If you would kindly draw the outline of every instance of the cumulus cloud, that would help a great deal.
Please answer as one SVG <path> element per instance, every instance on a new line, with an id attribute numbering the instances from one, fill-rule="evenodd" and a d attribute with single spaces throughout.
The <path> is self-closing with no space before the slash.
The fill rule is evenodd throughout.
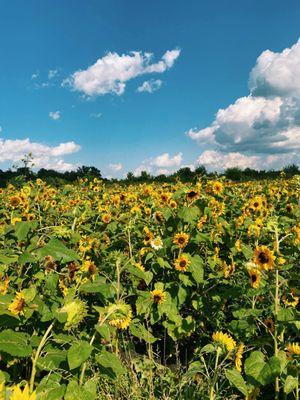
<path id="1" fill-rule="evenodd" d="M 61 112 L 59 111 L 54 111 L 49 112 L 49 117 L 54 120 L 57 120 L 61 118 Z"/>
<path id="2" fill-rule="evenodd" d="M 151 53 L 135 51 L 125 54 L 120 55 L 114 52 L 110 52 L 103 57 L 98 59 L 96 62 L 85 70 L 79 70 L 74 73 L 68 78 L 63 81 L 62 86 L 70 86 L 73 90 L 81 92 L 87 96 L 95 96 L 104 95 L 108 93 L 113 93 L 119 95 L 124 93 L 126 86 L 126 82 L 134 78 L 145 74 L 158 73 L 162 73 L 171 68 L 174 64 L 175 60 L 180 56 L 180 49 L 175 49 L 166 52 L 158 62 L 152 62 L 153 54 Z"/>
<path id="3" fill-rule="evenodd" d="M 145 92 L 152 93 L 160 89 L 162 82 L 162 81 L 158 79 L 156 80 L 144 81 L 142 85 L 138 87 L 137 91 L 140 92 Z"/>
<path id="4" fill-rule="evenodd" d="M 100 112 L 96 113 L 92 113 L 89 115 L 93 118 L 97 118 L 95 119 L 101 118 L 103 114 Z"/>
<path id="5" fill-rule="evenodd" d="M 0 138 L 0 163 L 5 162 L 18 162 L 27 154 L 31 153 L 33 157 L 33 161 L 36 168 L 42 168 L 53 169 L 64 172 L 65 171 L 74 169 L 78 166 L 67 162 L 62 158 L 63 156 L 75 153 L 80 150 L 80 146 L 73 141 L 69 142 L 61 143 L 57 146 L 50 146 L 36 142 L 31 142 L 29 138 L 25 139 L 15 139 L 13 140 Z"/>
<path id="6" fill-rule="evenodd" d="M 175 154 L 172 158 L 169 153 L 164 153 L 156 157 L 144 160 L 135 170 L 134 173 L 137 177 L 143 171 L 147 172 L 154 175 L 165 174 L 169 174 L 173 172 L 179 168 L 182 162 L 183 155 L 181 153 Z"/>
<path id="7" fill-rule="evenodd" d="M 197 161 L 207 166 L 213 166 L 217 169 L 225 168 L 233 166 L 257 168 L 271 168 L 280 167 L 290 162 L 299 162 L 297 155 L 300 149 L 300 41 L 293 46 L 278 53 L 274 53 L 268 50 L 264 52 L 258 57 L 256 65 L 251 71 L 249 80 L 250 94 L 237 100 L 225 109 L 219 109 L 213 122 L 210 126 L 202 129 L 190 129 L 186 134 L 201 146 L 204 151 Z"/>
<path id="8" fill-rule="evenodd" d="M 123 169 L 123 165 L 120 163 L 110 163 L 109 165 L 109 169 L 112 171 L 117 172 Z"/>
<path id="9" fill-rule="evenodd" d="M 269 95 L 290 96 L 300 97 L 300 41 L 299 41 L 290 48 L 286 48 L 280 53 L 276 53 L 269 50 L 264 51 L 258 58 L 255 66 L 250 73 L 249 85 L 251 93 L 254 95 L 271 96 Z"/>

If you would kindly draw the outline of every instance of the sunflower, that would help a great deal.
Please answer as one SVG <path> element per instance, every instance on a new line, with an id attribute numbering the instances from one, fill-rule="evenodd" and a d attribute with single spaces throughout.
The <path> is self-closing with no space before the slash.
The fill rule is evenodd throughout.
<path id="1" fill-rule="evenodd" d="M 256 196 L 256 197 L 250 200 L 249 208 L 254 211 L 257 212 L 258 212 L 262 209 L 263 205 L 263 201 L 261 197 L 260 196 Z"/>
<path id="2" fill-rule="evenodd" d="M 169 206 L 173 209 L 177 209 L 177 202 L 175 200 L 171 199 L 169 202 Z"/>
<path id="3" fill-rule="evenodd" d="M 174 261 L 174 263 L 175 269 L 182 272 L 186 271 L 191 263 L 189 259 L 186 255 L 182 254 Z"/>
<path id="4" fill-rule="evenodd" d="M 265 323 L 266 329 L 270 332 L 274 332 L 275 328 L 275 326 L 274 322 L 272 318 L 268 318 L 264 320 L 264 325 Z"/>
<path id="5" fill-rule="evenodd" d="M 117 329 L 121 329 L 123 330 L 127 328 L 130 324 L 132 319 L 132 310 L 130 305 L 123 302 L 119 302 L 118 304 L 113 304 L 109 306 L 106 310 L 106 315 L 100 316 L 99 320 L 100 324 L 106 317 L 108 320 L 109 325 L 116 327 Z"/>
<path id="6" fill-rule="evenodd" d="M 25 306 L 25 297 L 23 293 L 21 292 L 17 292 L 14 299 L 10 305 L 9 304 L 8 309 L 13 315 L 17 315 L 22 314 Z"/>
<path id="7" fill-rule="evenodd" d="M 285 305 L 289 307 L 295 307 L 298 305 L 299 301 L 299 297 L 297 294 L 295 289 L 293 288 L 292 288 L 290 293 L 283 295 L 282 300 Z"/>
<path id="8" fill-rule="evenodd" d="M 82 271 L 88 273 L 92 280 L 94 280 L 97 272 L 97 267 L 94 261 L 87 259 L 88 260 L 84 260 L 81 269 Z"/>
<path id="9" fill-rule="evenodd" d="M 35 391 L 30 394 L 29 386 L 30 385 L 26 384 L 25 388 L 22 390 L 19 385 L 13 387 L 12 390 L 11 396 L 8 398 L 11 400 L 36 400 L 36 391 Z"/>
<path id="10" fill-rule="evenodd" d="M 229 265 L 224 261 L 222 266 L 223 268 L 224 277 L 227 278 L 233 274 L 235 270 L 235 265 L 233 261 L 230 265 L 229 263 Z"/>
<path id="11" fill-rule="evenodd" d="M 178 247 L 182 249 L 183 248 L 186 246 L 189 240 L 189 234 L 183 232 L 179 232 L 181 233 L 178 233 L 174 236 L 173 243 L 177 245 Z"/>
<path id="12" fill-rule="evenodd" d="M 250 284 L 253 288 L 257 289 L 260 285 L 261 277 L 261 271 L 256 268 L 250 268 L 248 271 L 248 272 L 250 279 Z"/>
<path id="13" fill-rule="evenodd" d="M 197 191 L 193 190 L 189 190 L 186 195 L 187 200 L 189 201 L 193 201 L 197 199 L 199 195 L 199 193 Z"/>
<path id="14" fill-rule="evenodd" d="M 207 215 L 203 215 L 199 220 L 197 224 L 197 228 L 200 232 L 203 228 L 203 227 L 207 220 Z"/>
<path id="15" fill-rule="evenodd" d="M 238 348 L 235 357 L 235 365 L 236 369 L 240 372 L 242 372 L 242 358 L 245 347 L 246 346 L 242 343 L 241 343 Z"/>
<path id="16" fill-rule="evenodd" d="M 10 280 L 8 276 L 6 276 L 3 280 L 1 273 L 0 276 L 0 293 L 5 295 L 6 294 L 8 289 L 9 283 Z"/>
<path id="17" fill-rule="evenodd" d="M 73 328 L 76 328 L 83 320 L 86 317 L 87 313 L 87 307 L 85 303 L 81 300 L 79 299 L 75 299 L 73 300 L 65 303 L 65 304 L 60 310 L 61 313 L 66 313 L 67 315 L 67 320 L 64 326 L 64 329 L 69 330 Z"/>
<path id="18" fill-rule="evenodd" d="M 287 353 L 288 356 L 290 357 L 294 355 L 300 355 L 300 344 L 296 343 L 288 343 L 286 347 Z"/>
<path id="19" fill-rule="evenodd" d="M 161 238 L 162 237 L 158 236 L 156 237 L 152 240 L 151 241 L 151 247 L 155 249 L 156 250 L 158 250 L 162 248 L 163 247 L 163 243 Z"/>
<path id="20" fill-rule="evenodd" d="M 80 239 L 79 244 L 79 248 L 80 252 L 86 252 L 92 249 L 93 243 L 93 239 L 85 236 L 84 236 Z"/>
<path id="21" fill-rule="evenodd" d="M 220 195 L 223 191 L 224 188 L 222 183 L 219 181 L 214 181 L 212 185 L 212 192 L 216 195 Z"/>
<path id="22" fill-rule="evenodd" d="M 110 213 L 107 213 L 103 214 L 101 218 L 102 222 L 108 224 L 111 220 L 111 215 Z"/>
<path id="23" fill-rule="evenodd" d="M 274 261 L 275 259 L 274 252 L 270 250 L 265 246 L 257 246 L 254 252 L 254 262 L 263 270 L 272 270 L 274 267 Z"/>
<path id="24" fill-rule="evenodd" d="M 153 301 L 158 304 L 162 304 L 165 300 L 166 299 L 166 295 L 162 290 L 158 289 L 154 289 L 151 293 Z"/>
<path id="25" fill-rule="evenodd" d="M 144 241 L 143 241 L 145 245 L 147 245 L 151 242 L 153 238 L 153 234 L 152 233 L 149 229 L 148 227 L 144 227 L 143 232 L 144 230 Z"/>
<path id="26" fill-rule="evenodd" d="M 19 196 L 13 195 L 15 196 L 11 196 L 9 200 L 10 201 L 10 205 L 15 208 L 17 208 L 21 203 L 21 198 Z"/>
<path id="27" fill-rule="evenodd" d="M 227 333 L 223 333 L 223 332 L 218 331 L 214 333 L 213 333 L 212 337 L 213 341 L 218 343 L 222 345 L 226 348 L 228 352 L 230 352 L 235 349 L 236 345 L 236 343 L 234 339 L 229 335 Z"/>

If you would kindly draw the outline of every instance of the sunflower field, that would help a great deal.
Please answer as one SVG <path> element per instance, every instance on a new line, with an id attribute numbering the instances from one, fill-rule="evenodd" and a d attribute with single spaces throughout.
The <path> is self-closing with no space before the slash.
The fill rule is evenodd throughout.
<path id="1" fill-rule="evenodd" d="M 299 337 L 300 217 L 299 197 L 300 177 L 288 179 L 282 174 L 278 179 L 237 183 L 220 179 L 202 178 L 192 183 L 122 185 L 98 180 L 83 179 L 75 184 L 52 187 L 39 179 L 15 186 L 10 184 L 0 192 L 0 400 L 50 400 L 143 399 L 260 399 L 264 400 L 299 399 L 300 343 Z"/>

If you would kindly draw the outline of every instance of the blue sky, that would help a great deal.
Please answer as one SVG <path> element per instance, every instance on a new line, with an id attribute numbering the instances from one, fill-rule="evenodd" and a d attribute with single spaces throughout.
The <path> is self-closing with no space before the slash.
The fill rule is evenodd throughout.
<path id="1" fill-rule="evenodd" d="M 226 167 L 233 165 L 262 167 L 269 156 L 266 167 L 280 166 L 284 159 L 298 162 L 299 136 L 297 117 L 299 93 L 292 93 L 288 81 L 284 90 L 273 80 L 289 67 L 296 74 L 300 55 L 297 44 L 300 34 L 300 1 L 186 1 L 142 1 L 90 0 L 82 1 L 34 0 L 21 1 L 11 0 L 2 4 L 0 19 L 1 74 L 0 127 L 0 168 L 9 167 L 23 152 L 32 151 L 39 167 L 51 167 L 64 170 L 78 164 L 95 165 L 106 175 L 121 176 L 129 170 L 138 172 L 143 168 L 152 173 L 169 172 L 183 165 L 195 166 L 200 161 L 210 169 Z M 268 48 L 271 52 L 272 67 L 266 75 L 262 62 L 252 76 L 252 90 L 248 85 L 250 73 L 260 55 Z M 122 55 L 129 57 L 129 64 L 137 60 L 132 51 L 138 52 L 142 61 L 123 82 Z M 117 55 L 107 59 L 119 71 L 116 76 L 106 64 L 99 73 L 87 69 L 109 54 Z M 166 51 L 177 51 L 169 65 L 165 63 L 162 68 L 163 72 L 147 72 L 150 64 L 157 71 Z M 243 97 L 247 98 L 225 114 L 225 122 L 215 117 L 219 109 L 226 109 Z M 256 142 L 256 137 L 265 137 L 260 148 L 250 145 L 249 136 Z M 122 93 L 116 93 L 114 82 L 126 85 Z M 229 116 L 232 112 L 245 117 L 238 123 Z M 88 92 L 93 73 L 97 89 Z M 155 86 L 153 92 L 138 90 L 146 82 L 145 88 Z M 291 107 L 294 120 L 287 128 L 289 114 Z M 246 133 L 241 140 L 235 132 L 240 129 Z M 103 81 L 103 74 L 112 77 L 107 88 L 107 81 Z M 80 74 L 87 70 L 77 82 L 75 75 L 76 71 Z M 249 123 L 249 110 L 253 108 L 253 117 Z M 286 58 L 284 49 L 292 49 Z M 146 53 L 153 53 L 151 60 L 147 58 Z M 263 94 L 261 81 L 267 89 Z M 211 128 L 203 133 L 203 128 Z M 279 140 L 284 135 L 283 143 Z"/>

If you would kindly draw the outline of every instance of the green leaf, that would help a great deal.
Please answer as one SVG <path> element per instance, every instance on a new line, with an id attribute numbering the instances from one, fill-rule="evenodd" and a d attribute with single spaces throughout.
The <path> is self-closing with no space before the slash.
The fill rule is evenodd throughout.
<path id="1" fill-rule="evenodd" d="M 80 386 L 76 381 L 72 381 L 68 384 L 64 400 L 95 400 L 96 398 L 93 393 L 89 391 L 84 387 Z"/>
<path id="2" fill-rule="evenodd" d="M 63 262 L 69 262 L 80 259 L 76 252 L 72 250 L 67 248 L 61 241 L 55 238 L 52 238 L 44 247 L 38 250 L 38 254 L 40 258 L 42 258 L 49 255 L 53 257 L 55 260 Z"/>
<path id="3" fill-rule="evenodd" d="M 263 368 L 260 375 L 259 380 L 263 385 L 267 385 L 273 382 L 277 376 L 279 376 L 281 372 L 281 365 L 280 360 L 278 357 L 272 356 L 267 362 Z"/>
<path id="4" fill-rule="evenodd" d="M 244 369 L 247 376 L 253 379 L 257 382 L 260 382 L 260 376 L 263 369 L 265 365 L 264 356 L 262 352 L 258 351 L 253 351 L 247 359 L 245 360 Z"/>
<path id="5" fill-rule="evenodd" d="M 242 394 L 246 396 L 248 395 L 248 391 L 246 383 L 242 376 L 237 370 L 233 369 L 231 370 L 227 370 L 225 373 L 226 376 L 230 383 L 238 389 Z"/>
<path id="6" fill-rule="evenodd" d="M 23 241 L 26 239 L 29 232 L 33 225 L 33 222 L 29 221 L 24 221 L 20 222 L 16 222 L 14 230 L 15 230 L 15 235 L 18 241 Z"/>
<path id="7" fill-rule="evenodd" d="M 0 350 L 9 354 L 13 356 L 23 357 L 27 357 L 31 355 L 32 351 L 32 347 L 28 344 L 30 338 L 26 333 L 16 332 L 10 329 L 6 329 L 0 333 Z"/>
<path id="8" fill-rule="evenodd" d="M 140 323 L 136 321 L 132 321 L 132 322 L 130 325 L 130 331 L 132 334 L 134 336 L 147 342 L 148 343 L 153 343 L 158 339 L 153 336 L 145 327 L 145 326 Z"/>
<path id="9" fill-rule="evenodd" d="M 119 375 L 121 375 L 125 373 L 125 369 L 122 364 L 118 357 L 114 354 L 107 351 L 103 349 L 100 354 L 96 356 L 96 360 L 99 365 L 100 365 L 101 371 L 102 373 L 107 375 L 111 378 L 114 379 Z"/>
<path id="10" fill-rule="evenodd" d="M 59 368 L 61 363 L 65 361 L 66 359 L 66 352 L 63 350 L 57 349 L 59 348 L 49 346 L 46 350 L 46 354 L 41 357 L 38 358 L 37 366 L 40 370 L 51 371 L 52 371 Z"/>
<path id="11" fill-rule="evenodd" d="M 178 213 L 179 218 L 181 218 L 184 222 L 191 223 L 195 222 L 199 217 L 200 215 L 200 211 L 198 207 L 194 206 L 192 207 L 182 207 Z"/>
<path id="12" fill-rule="evenodd" d="M 251 246 L 243 244 L 242 243 L 241 248 L 242 252 L 244 256 L 247 260 L 250 260 L 251 259 L 253 255 L 253 251 L 251 247 Z"/>
<path id="13" fill-rule="evenodd" d="M 293 321 L 296 319 L 293 310 L 289 308 L 288 309 L 280 308 L 277 315 L 277 320 L 281 322 L 286 322 Z"/>
<path id="14" fill-rule="evenodd" d="M 18 260 L 18 256 L 14 255 L 10 255 L 0 254 L 0 263 L 3 264 L 8 265 L 13 263 L 17 261 Z"/>
<path id="15" fill-rule="evenodd" d="M 298 378 L 290 375 L 288 375 L 285 381 L 284 389 L 284 393 L 288 394 L 290 393 L 298 387 Z"/>
<path id="16" fill-rule="evenodd" d="M 189 268 L 190 271 L 194 279 L 197 283 L 203 283 L 204 279 L 204 275 L 203 262 L 202 258 L 198 255 L 196 255 L 191 258 L 191 264 Z"/>
<path id="17" fill-rule="evenodd" d="M 49 376 L 47 376 L 42 379 L 37 388 L 37 400 L 60 400 L 62 399 L 65 392 L 65 386 L 60 383 L 61 378 L 60 375 L 56 374 L 52 374 Z"/>
<path id="18" fill-rule="evenodd" d="M 70 369 L 72 370 L 79 367 L 80 365 L 88 359 L 91 354 L 92 350 L 92 347 L 88 342 L 84 341 L 80 341 L 78 342 L 73 344 L 69 349 L 67 353 L 67 358 Z"/>

